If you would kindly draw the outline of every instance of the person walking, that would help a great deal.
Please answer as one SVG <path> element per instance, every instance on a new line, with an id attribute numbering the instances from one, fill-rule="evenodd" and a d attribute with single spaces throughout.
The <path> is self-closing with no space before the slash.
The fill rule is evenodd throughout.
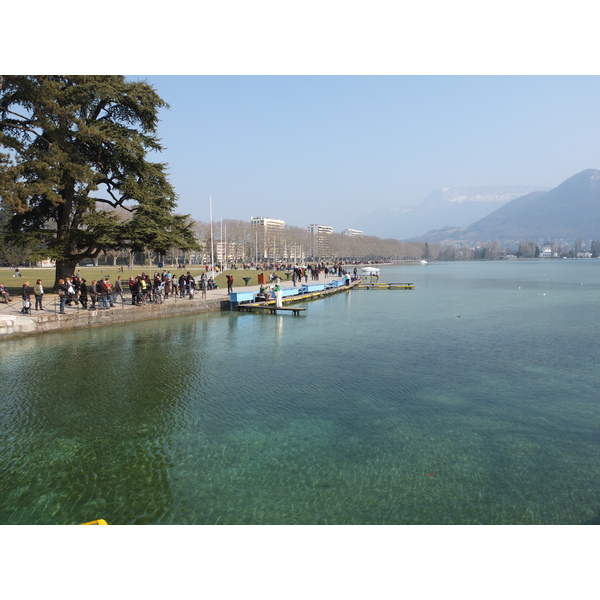
<path id="1" fill-rule="evenodd" d="M 44 292 L 43 287 L 42 280 L 38 279 L 34 287 L 35 303 L 35 310 L 44 310 L 42 307 L 43 296 Z"/>
<path id="2" fill-rule="evenodd" d="M 121 276 L 118 276 L 116 281 L 115 282 L 113 296 L 113 300 L 116 301 L 118 297 L 120 297 L 123 305 L 124 303 L 123 288 Z"/>
<path id="3" fill-rule="evenodd" d="M 110 279 L 108 275 L 107 275 L 103 283 L 107 290 L 107 300 L 111 308 L 114 307 L 113 294 L 113 287 L 111 283 L 110 284 Z"/>

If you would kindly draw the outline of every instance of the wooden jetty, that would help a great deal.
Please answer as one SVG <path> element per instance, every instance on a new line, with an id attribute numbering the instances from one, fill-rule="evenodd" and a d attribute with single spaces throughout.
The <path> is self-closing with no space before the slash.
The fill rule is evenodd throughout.
<path id="1" fill-rule="evenodd" d="M 385 289 L 392 290 L 399 289 L 410 290 L 415 288 L 414 283 L 379 283 L 369 282 L 367 283 L 359 283 L 356 287 L 356 289 L 368 290 L 375 289 Z"/>
<path id="2" fill-rule="evenodd" d="M 302 307 L 293 306 L 283 307 L 278 307 L 274 305 L 268 304 L 250 303 L 245 304 L 240 304 L 237 309 L 241 312 L 248 312 L 252 311 L 256 309 L 268 310 L 271 314 L 275 314 L 279 311 L 291 311 L 294 316 L 298 316 L 301 311 L 306 311 L 306 308 Z"/>

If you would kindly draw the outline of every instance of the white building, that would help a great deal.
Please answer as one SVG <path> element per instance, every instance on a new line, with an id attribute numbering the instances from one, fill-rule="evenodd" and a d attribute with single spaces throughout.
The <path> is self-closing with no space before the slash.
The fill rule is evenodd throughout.
<path id="1" fill-rule="evenodd" d="M 251 217 L 250 223 L 254 233 L 254 239 L 256 247 L 256 255 L 255 259 L 258 261 L 268 260 L 273 262 L 286 259 L 284 235 L 285 231 L 285 222 L 282 220 L 263 217 Z"/>
<path id="2" fill-rule="evenodd" d="M 331 237 L 333 233 L 333 227 L 317 224 L 313 224 L 308 227 L 309 234 L 311 234 L 310 239 L 311 249 L 310 253 L 313 259 L 327 259 L 332 257 L 332 248 Z"/>
<path id="3" fill-rule="evenodd" d="M 541 245 L 539 257 L 542 258 L 554 258 L 558 256 L 558 253 L 554 252 L 552 246 L 553 246 L 551 242 L 545 242 L 542 246 Z"/>
<path id="4" fill-rule="evenodd" d="M 54 268 L 55 266 L 55 261 L 50 258 L 49 258 L 44 259 L 44 260 L 36 262 L 36 266 L 38 267 L 47 268 Z"/>
<path id="5" fill-rule="evenodd" d="M 342 232 L 343 235 L 350 236 L 362 236 L 364 235 L 363 231 L 359 230 L 351 229 L 344 229 Z"/>

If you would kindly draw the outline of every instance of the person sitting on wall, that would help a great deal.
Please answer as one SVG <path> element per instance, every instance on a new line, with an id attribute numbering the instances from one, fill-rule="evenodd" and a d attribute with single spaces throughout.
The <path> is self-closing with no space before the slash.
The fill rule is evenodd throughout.
<path id="1" fill-rule="evenodd" d="M 7 291 L 4 283 L 0 283 L 0 295 L 4 300 L 7 303 L 11 301 L 8 291 Z"/>

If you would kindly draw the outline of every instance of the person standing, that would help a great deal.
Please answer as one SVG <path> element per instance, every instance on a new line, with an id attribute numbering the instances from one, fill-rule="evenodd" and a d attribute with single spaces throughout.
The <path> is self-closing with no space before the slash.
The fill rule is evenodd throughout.
<path id="1" fill-rule="evenodd" d="M 142 303 L 142 293 L 141 280 L 141 276 L 137 276 L 133 281 L 133 283 L 130 282 L 130 288 L 132 295 L 132 305 L 140 306 Z"/>
<path id="2" fill-rule="evenodd" d="M 22 293 L 23 307 L 21 311 L 24 314 L 30 314 L 30 307 L 31 305 L 30 301 L 31 291 L 29 287 L 29 282 L 25 281 L 22 288 Z"/>
<path id="3" fill-rule="evenodd" d="M 189 297 L 189 300 L 193 300 L 195 288 L 195 278 L 188 272 L 187 278 L 186 279 Z"/>
<path id="4" fill-rule="evenodd" d="M 96 282 L 96 286 L 98 291 L 98 294 L 100 299 L 99 310 L 105 309 L 109 309 L 108 300 L 109 292 L 107 287 L 101 279 Z"/>
<path id="5" fill-rule="evenodd" d="M 59 279 L 58 284 L 58 292 L 60 304 L 59 314 L 65 314 L 65 307 L 67 296 L 69 286 L 66 284 L 64 279 Z"/>
<path id="6" fill-rule="evenodd" d="M 130 275 L 128 284 L 131 295 L 132 300 L 131 304 L 136 306 L 137 292 L 137 282 L 132 275 L 131 277 Z"/>
<path id="7" fill-rule="evenodd" d="M 232 275 L 230 274 L 229 273 L 226 277 L 227 283 L 227 287 L 228 293 L 232 293 L 233 291 L 233 283 L 234 279 Z"/>
<path id="8" fill-rule="evenodd" d="M 273 289 L 276 301 L 276 306 L 277 308 L 281 308 L 283 307 L 282 300 L 282 291 L 280 286 L 278 282 L 274 287 Z"/>
<path id="9" fill-rule="evenodd" d="M 200 281 L 201 297 L 202 300 L 206 300 L 207 296 L 207 287 L 208 287 L 206 274 L 202 273 Z"/>
<path id="10" fill-rule="evenodd" d="M 42 280 L 38 279 L 34 287 L 35 303 L 35 310 L 44 310 L 42 307 L 42 303 L 44 291 L 43 288 Z"/>
<path id="11" fill-rule="evenodd" d="M 98 295 L 98 290 L 97 283 L 96 279 L 91 281 L 90 289 L 91 305 L 90 310 L 96 310 L 96 303 Z"/>
<path id="12" fill-rule="evenodd" d="M 86 284 L 86 280 L 84 278 L 80 278 L 80 297 L 79 299 L 83 309 L 87 309 L 88 293 L 88 289 Z"/>

